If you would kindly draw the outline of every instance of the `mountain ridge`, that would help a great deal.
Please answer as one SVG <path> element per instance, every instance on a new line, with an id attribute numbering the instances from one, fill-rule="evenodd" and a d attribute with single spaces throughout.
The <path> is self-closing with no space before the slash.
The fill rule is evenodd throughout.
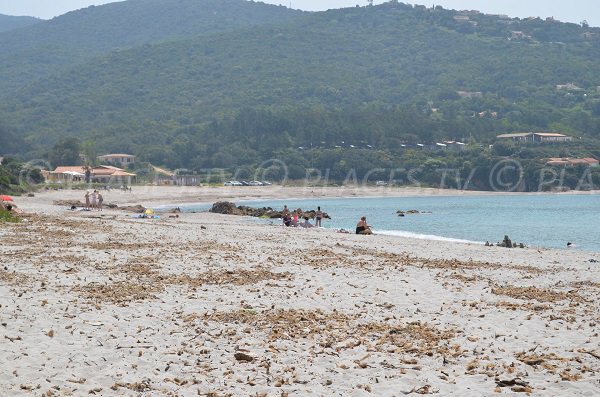
<path id="1" fill-rule="evenodd" d="M 30 26 L 43 21 L 44 20 L 33 17 L 27 16 L 15 16 L 0 14 L 0 33 L 22 28 Z"/>
<path id="2" fill-rule="evenodd" d="M 480 14 L 470 14 L 469 19 L 455 17 L 463 14 L 443 9 L 432 10 L 393 2 L 384 5 L 299 14 L 285 23 L 249 26 L 166 42 L 157 42 L 110 52 L 23 87 L 0 105 L 0 117 L 30 144 L 29 156 L 39 155 L 62 138 L 74 136 L 95 142 L 100 150 L 129 150 L 157 164 L 179 167 L 227 166 L 243 160 L 252 165 L 281 151 L 322 141 L 333 147 L 346 140 L 384 150 L 401 150 L 402 144 L 451 139 L 490 143 L 497 132 L 546 129 L 593 139 L 600 137 L 600 97 L 595 87 L 600 85 L 595 70 L 600 70 L 598 30 L 554 21 L 506 19 Z"/>
<path id="3" fill-rule="evenodd" d="M 99 6 L 94 6 L 70 12 L 28 28 L 0 33 L 0 90 L 13 93 L 21 87 L 78 63 L 108 54 L 112 51 L 158 42 L 187 38 L 237 29 L 241 27 L 258 25 L 284 21 L 302 13 L 279 6 L 236 0 L 130 0 Z"/>

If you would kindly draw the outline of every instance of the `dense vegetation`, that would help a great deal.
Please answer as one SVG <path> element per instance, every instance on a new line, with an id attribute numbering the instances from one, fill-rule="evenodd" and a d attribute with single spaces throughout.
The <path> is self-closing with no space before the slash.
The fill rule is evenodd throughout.
<path id="1" fill-rule="evenodd" d="M 42 20 L 36 18 L 24 16 L 11 16 L 0 14 L 0 32 L 3 32 L 25 27 L 35 24 Z"/>
<path id="2" fill-rule="evenodd" d="M 0 164 L 0 194 L 22 193 L 28 190 L 33 185 L 41 183 L 44 179 L 37 167 L 33 167 L 29 164 L 23 163 L 11 158 L 4 158 Z"/>
<path id="3" fill-rule="evenodd" d="M 130 152 L 156 165 L 194 170 L 219 167 L 250 174 L 264 171 L 264 161 L 276 158 L 286 162 L 291 178 L 302 178 L 309 169 L 329 170 L 330 179 L 345 180 L 353 169 L 358 178 L 386 178 L 368 170 L 407 170 L 419 168 L 425 184 L 441 184 L 439 167 L 461 169 L 463 181 L 476 168 L 469 187 L 490 189 L 489 177 L 483 177 L 503 157 L 512 156 L 527 164 L 529 175 L 523 189 L 531 189 L 542 164 L 540 156 L 568 154 L 590 156 L 598 154 L 600 131 L 600 57 L 600 29 L 537 19 L 526 20 L 418 7 L 392 2 L 377 6 L 309 13 L 293 12 L 285 8 L 241 1 L 179 0 L 130 1 L 86 9 L 19 32 L 19 45 L 12 34 L 0 35 L 0 51 L 17 58 L 0 62 L 0 74 L 7 94 L 0 104 L 0 142 L 14 142 L 0 151 L 49 159 L 67 137 L 78 137 L 87 152 Z M 498 150 L 487 149 L 498 133 L 541 130 L 566 133 L 578 141 L 569 147 L 528 148 L 525 152 L 498 144 Z M 417 152 L 414 144 L 447 140 L 470 142 L 470 149 L 460 153 Z M 271 178 L 280 178 L 283 171 L 270 166 Z M 41 50 L 43 62 L 27 54 Z M 86 26 L 78 37 L 67 32 Z M 26 138 L 23 144 L 15 145 L 15 136 Z"/>
<path id="4" fill-rule="evenodd" d="M 11 92 L 37 80 L 68 69 L 75 65 L 95 57 L 103 56 L 111 52 L 153 43 L 179 40 L 206 34 L 212 34 L 275 22 L 282 23 L 301 13 L 281 7 L 237 0 L 130 0 L 99 6 L 93 6 L 66 14 L 28 28 L 0 34 L 0 91 Z"/>

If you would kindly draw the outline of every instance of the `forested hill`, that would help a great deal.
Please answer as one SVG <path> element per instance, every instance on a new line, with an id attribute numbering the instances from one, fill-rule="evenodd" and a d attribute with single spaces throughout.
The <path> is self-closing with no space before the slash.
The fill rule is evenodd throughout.
<path id="1" fill-rule="evenodd" d="M 0 120 L 30 143 L 31 154 L 41 154 L 61 137 L 73 136 L 94 141 L 98 151 L 129 151 L 162 166 L 195 168 L 215 166 L 254 165 L 282 150 L 322 142 L 329 148 L 342 141 L 360 143 L 378 149 L 400 148 L 402 143 L 430 142 L 439 139 L 457 139 L 489 143 L 498 132 L 553 130 L 595 140 L 600 134 L 600 75 L 600 29 L 537 19 L 524 20 L 412 6 L 393 2 L 381 5 L 302 14 L 284 23 L 225 30 L 220 33 L 145 45 L 96 58 L 28 86 L 0 102 Z M 243 7 L 273 10 L 257 3 L 243 3 Z"/>
<path id="2" fill-rule="evenodd" d="M 11 92 L 27 84 L 94 57 L 101 56 L 114 50 L 129 48 L 151 43 L 195 37 L 201 35 L 230 31 L 244 27 L 283 22 L 302 13 L 283 7 L 250 2 L 243 0 L 128 0 L 74 11 L 27 28 L 0 34 L 0 92 Z"/>
<path id="3" fill-rule="evenodd" d="M 36 24 L 43 21 L 37 18 L 26 16 L 12 16 L 0 14 L 0 33 L 3 32 L 25 27 Z"/>

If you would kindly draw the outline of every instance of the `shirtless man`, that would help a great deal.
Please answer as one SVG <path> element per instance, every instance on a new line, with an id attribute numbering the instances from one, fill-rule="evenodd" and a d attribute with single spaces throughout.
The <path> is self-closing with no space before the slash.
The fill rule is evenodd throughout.
<path id="1" fill-rule="evenodd" d="M 357 225 L 356 230 L 356 234 L 360 234 L 367 235 L 373 234 L 372 229 L 371 231 L 371 226 L 368 225 L 366 221 L 366 217 L 365 216 L 361 217 Z"/>

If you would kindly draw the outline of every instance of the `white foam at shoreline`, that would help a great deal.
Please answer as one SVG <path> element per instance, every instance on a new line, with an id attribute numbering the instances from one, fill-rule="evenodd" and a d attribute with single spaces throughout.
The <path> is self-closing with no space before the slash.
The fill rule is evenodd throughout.
<path id="1" fill-rule="evenodd" d="M 375 235 L 376 234 L 401 237 L 416 239 L 427 240 L 440 241 L 460 243 L 474 244 L 483 245 L 483 242 L 461 239 L 452 238 L 434 235 L 422 234 L 404 231 L 396 230 L 374 230 Z"/>

